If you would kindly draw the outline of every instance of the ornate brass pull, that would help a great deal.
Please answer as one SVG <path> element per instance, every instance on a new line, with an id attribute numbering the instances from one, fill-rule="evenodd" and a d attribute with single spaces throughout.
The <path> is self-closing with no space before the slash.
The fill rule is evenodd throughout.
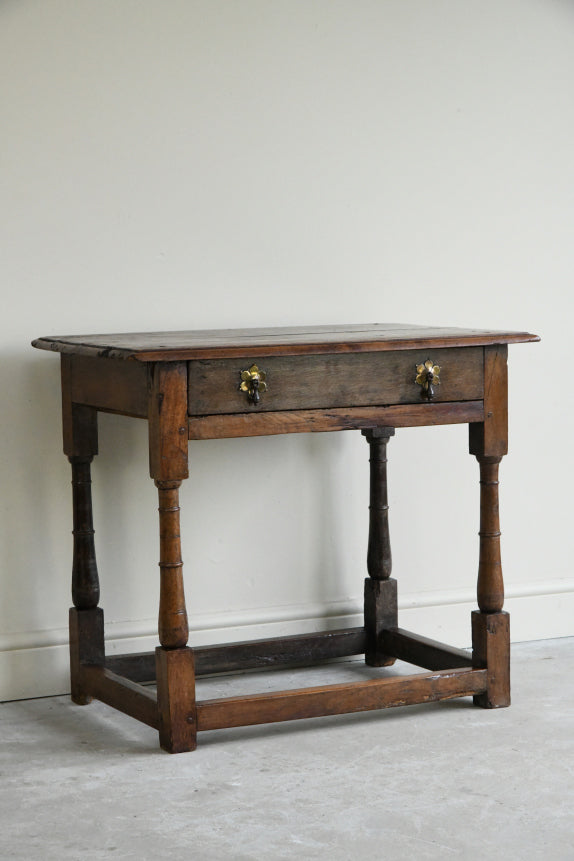
<path id="1" fill-rule="evenodd" d="M 239 390 L 245 392 L 249 401 L 255 405 L 258 405 L 260 401 L 260 394 L 264 393 L 267 389 L 266 381 L 266 373 L 258 368 L 255 363 L 247 370 L 240 371 L 241 379 Z"/>
<path id="2" fill-rule="evenodd" d="M 440 367 L 436 365 L 429 359 L 424 364 L 416 365 L 417 375 L 414 382 L 422 387 L 421 398 L 431 401 L 435 395 L 434 386 L 439 385 L 440 381 L 439 377 L 440 371 Z"/>

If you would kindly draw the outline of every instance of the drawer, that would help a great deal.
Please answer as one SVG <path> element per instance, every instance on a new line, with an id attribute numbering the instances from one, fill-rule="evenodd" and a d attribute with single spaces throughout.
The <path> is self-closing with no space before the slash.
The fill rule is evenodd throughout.
<path id="1" fill-rule="evenodd" d="M 189 362 L 188 373 L 189 386 L 188 411 L 190 415 L 207 415 L 306 409 L 316 409 L 418 403 L 424 402 L 421 386 L 415 382 L 417 366 L 429 359 L 440 368 L 440 384 L 435 387 L 434 403 L 483 399 L 483 347 L 456 348 L 297 356 L 278 356 L 237 359 L 193 360 Z M 259 403 L 254 404 L 240 387 L 242 373 L 254 365 L 265 374 L 265 391 L 261 393 Z"/>

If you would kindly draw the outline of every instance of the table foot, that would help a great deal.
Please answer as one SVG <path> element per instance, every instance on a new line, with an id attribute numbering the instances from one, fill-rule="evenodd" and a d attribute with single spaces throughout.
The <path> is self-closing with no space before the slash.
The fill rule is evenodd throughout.
<path id="1" fill-rule="evenodd" d="M 194 659 L 192 648 L 186 647 L 173 650 L 157 647 L 156 654 L 157 695 L 159 719 L 160 746 L 169 753 L 192 751 L 196 749 L 197 718 L 196 713 Z"/>
<path id="2" fill-rule="evenodd" d="M 388 629 L 396 628 L 398 624 L 397 593 L 397 581 L 392 578 L 385 580 L 374 580 L 366 577 L 364 591 L 364 615 L 366 642 L 365 647 L 365 664 L 374 667 L 391 666 L 397 658 L 385 651 L 383 644 L 383 632 Z"/>
<path id="3" fill-rule="evenodd" d="M 104 617 L 102 608 L 82 610 L 71 608 L 69 614 L 70 663 L 71 681 L 71 698 L 73 702 L 79 705 L 89 704 L 93 698 L 87 691 L 82 674 L 82 665 L 103 666 L 105 662 L 104 631 Z"/>
<path id="4" fill-rule="evenodd" d="M 489 613 L 483 613 L 479 611 L 472 611 L 473 667 L 487 669 L 487 691 L 474 697 L 474 705 L 485 708 L 499 708 L 509 706 L 511 701 L 510 694 L 510 635 L 509 614 L 505 612 Z"/>

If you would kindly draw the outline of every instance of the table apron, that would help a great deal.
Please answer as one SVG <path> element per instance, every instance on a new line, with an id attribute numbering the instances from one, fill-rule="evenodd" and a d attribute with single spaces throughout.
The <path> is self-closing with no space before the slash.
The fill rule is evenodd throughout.
<path id="1" fill-rule="evenodd" d="M 380 407 L 348 408 L 324 410 L 305 410 L 188 417 L 188 439 L 217 439 L 293 433 L 323 432 L 381 427 L 409 427 L 482 422 L 484 418 L 484 405 L 482 400 L 475 400 L 450 403 L 426 403 Z"/>

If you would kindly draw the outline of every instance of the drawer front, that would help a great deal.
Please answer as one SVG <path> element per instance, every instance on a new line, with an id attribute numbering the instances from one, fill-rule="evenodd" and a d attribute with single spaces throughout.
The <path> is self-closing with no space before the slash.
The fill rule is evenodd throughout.
<path id="1" fill-rule="evenodd" d="M 368 353 L 254 358 L 189 361 L 189 415 L 202 415 L 307 409 L 314 409 L 418 403 L 424 402 L 421 385 L 416 383 L 417 367 L 429 359 L 440 367 L 439 384 L 434 386 L 433 403 L 483 399 L 483 347 L 468 347 Z M 241 390 L 242 372 L 249 371 L 255 364 L 261 373 L 259 401 L 256 405 L 250 398 L 249 391 Z M 250 384 L 248 379 L 243 386 L 249 390 Z"/>

